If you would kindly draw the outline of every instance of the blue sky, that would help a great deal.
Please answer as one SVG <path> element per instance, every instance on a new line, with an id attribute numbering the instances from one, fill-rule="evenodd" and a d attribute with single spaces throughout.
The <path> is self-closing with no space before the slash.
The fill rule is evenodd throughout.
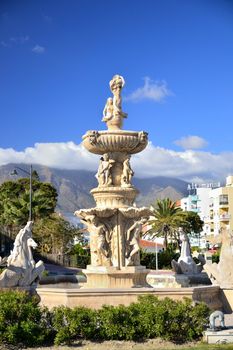
<path id="1" fill-rule="evenodd" d="M 162 153 L 156 154 L 158 159 L 165 154 L 179 160 L 188 159 L 189 165 L 209 162 L 210 168 L 195 172 L 195 166 L 189 175 L 181 173 L 179 177 L 196 176 L 202 178 L 223 176 L 232 171 L 233 149 L 232 145 L 233 113 L 233 2 L 225 0 L 118 0 L 49 0 L 33 1 L 1 0 L 0 5 L 0 95 L 1 113 L 0 164 L 12 161 L 38 162 L 42 162 L 45 153 L 29 158 L 36 148 L 46 145 L 73 148 L 80 144 L 82 135 L 89 129 L 105 129 L 105 125 L 101 122 L 102 112 L 106 99 L 111 95 L 108 84 L 113 75 L 118 73 L 124 76 L 126 83 L 123 93 L 124 98 L 123 109 L 129 115 L 124 125 L 125 129 L 149 131 L 152 153 L 162 149 Z M 224 172 L 213 172 L 221 157 L 224 157 Z M 148 169 L 148 175 L 161 175 L 162 169 Z M 50 159 L 45 165 L 63 166 Z M 172 170 L 169 174 L 164 170 L 165 175 L 172 176 Z M 175 162 L 174 167 L 182 165 Z"/>

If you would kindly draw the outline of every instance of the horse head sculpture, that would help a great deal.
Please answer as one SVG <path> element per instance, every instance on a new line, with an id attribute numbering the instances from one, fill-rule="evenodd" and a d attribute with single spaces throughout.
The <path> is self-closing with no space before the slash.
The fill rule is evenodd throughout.
<path id="1" fill-rule="evenodd" d="M 44 269 L 44 265 L 42 261 L 35 263 L 32 253 L 32 249 L 34 249 L 37 247 L 37 243 L 33 240 L 32 235 L 32 226 L 33 222 L 29 221 L 24 228 L 20 230 L 15 239 L 13 250 L 7 260 L 7 267 L 0 276 L 0 287 L 30 286 L 36 282 L 40 277 Z"/>

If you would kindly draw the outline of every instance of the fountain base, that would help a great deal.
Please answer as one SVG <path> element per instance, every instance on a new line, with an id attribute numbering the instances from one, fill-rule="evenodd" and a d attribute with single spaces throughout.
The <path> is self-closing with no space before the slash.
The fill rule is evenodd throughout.
<path id="1" fill-rule="evenodd" d="M 101 266 L 99 267 L 88 265 L 86 270 L 83 271 L 87 277 L 87 283 L 84 284 L 85 288 L 133 288 L 150 287 L 146 281 L 146 277 L 149 272 L 144 266 L 136 266 L 122 267 L 120 270 L 115 267 L 109 267 Z"/>

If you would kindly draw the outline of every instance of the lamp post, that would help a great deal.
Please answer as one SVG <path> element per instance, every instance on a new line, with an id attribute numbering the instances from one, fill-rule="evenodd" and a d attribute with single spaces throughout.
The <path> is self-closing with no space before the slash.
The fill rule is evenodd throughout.
<path id="1" fill-rule="evenodd" d="M 16 169 L 17 169 L 23 172 L 29 176 L 30 183 L 29 188 L 29 221 L 32 221 L 32 165 L 30 165 L 30 167 L 29 171 L 26 171 L 26 170 L 16 166 L 12 173 L 9 175 L 15 176 L 13 175 L 18 175 L 18 173 Z"/>

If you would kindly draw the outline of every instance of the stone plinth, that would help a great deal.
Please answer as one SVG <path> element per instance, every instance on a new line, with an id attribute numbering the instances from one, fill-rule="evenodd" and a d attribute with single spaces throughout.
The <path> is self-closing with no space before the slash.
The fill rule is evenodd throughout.
<path id="1" fill-rule="evenodd" d="M 222 308 L 222 304 L 219 295 L 219 287 L 215 286 L 207 286 L 203 287 L 183 288 L 139 288 L 109 289 L 80 288 L 82 289 L 74 288 L 67 289 L 59 288 L 50 288 L 40 287 L 36 289 L 41 299 L 41 304 L 51 309 L 54 307 L 63 305 L 68 307 L 85 306 L 94 309 L 98 309 L 105 305 L 117 306 L 121 304 L 126 305 L 137 301 L 139 296 L 144 295 L 153 295 L 162 299 L 166 297 L 176 300 L 182 300 L 184 297 L 189 298 L 195 301 L 203 301 L 213 310 L 217 310 Z"/>
<path id="2" fill-rule="evenodd" d="M 146 279 L 148 283 L 152 286 L 156 288 L 178 288 L 189 287 L 190 285 L 188 276 L 180 274 L 181 275 L 169 274 L 164 274 L 160 273 L 162 274 L 148 274 Z"/>
<path id="3" fill-rule="evenodd" d="M 84 284 L 83 287 L 88 288 L 125 288 L 146 287 L 150 287 L 146 281 L 146 277 L 149 271 L 145 267 L 141 266 L 122 267 L 120 270 L 116 268 L 112 267 L 104 267 L 106 266 L 95 267 L 91 265 L 88 265 L 86 270 L 83 271 L 87 277 L 87 284 Z"/>
<path id="4" fill-rule="evenodd" d="M 147 283 L 156 288 L 164 287 L 165 288 L 175 288 L 192 287 L 200 285 L 210 285 L 211 283 L 206 273 L 192 274 L 178 274 L 168 270 L 159 270 L 155 271 L 155 270 L 150 272 L 147 276 Z"/>
<path id="5" fill-rule="evenodd" d="M 217 331 L 205 331 L 204 333 L 203 340 L 209 344 L 232 344 L 233 342 L 233 330 L 232 328 L 230 329 L 223 330 Z"/>

